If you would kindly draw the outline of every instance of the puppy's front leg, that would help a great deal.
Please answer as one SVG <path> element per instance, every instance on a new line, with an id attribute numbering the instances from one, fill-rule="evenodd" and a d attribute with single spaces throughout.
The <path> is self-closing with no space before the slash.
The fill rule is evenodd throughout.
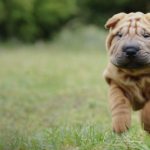
<path id="1" fill-rule="evenodd" d="M 145 105 L 141 111 L 141 119 L 142 125 L 145 131 L 148 131 L 146 132 L 150 133 L 150 101 L 148 101 Z"/>
<path id="2" fill-rule="evenodd" d="M 117 86 L 117 84 L 115 84 L 112 80 L 110 84 L 109 101 L 112 117 L 112 124 L 114 132 L 119 133 L 125 132 L 130 127 L 131 123 L 131 108 L 129 100 L 126 98 L 123 92 L 120 87 Z"/>

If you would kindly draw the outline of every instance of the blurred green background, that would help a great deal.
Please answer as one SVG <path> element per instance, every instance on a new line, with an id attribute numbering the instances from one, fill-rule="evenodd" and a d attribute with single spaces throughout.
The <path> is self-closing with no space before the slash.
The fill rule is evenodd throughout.
<path id="1" fill-rule="evenodd" d="M 142 11 L 147 13 L 150 9 L 150 0 L 0 0 L 0 150 L 150 150 L 150 138 L 141 128 L 137 113 L 133 113 L 133 120 L 131 129 L 126 133 L 120 136 L 113 133 L 111 127 L 111 116 L 108 107 L 107 92 L 108 94 L 108 87 L 102 75 L 107 63 L 107 57 L 105 49 L 105 40 L 107 33 L 104 29 L 104 25 L 106 20 L 116 13 L 121 12 Z"/>
<path id="2" fill-rule="evenodd" d="M 11 38 L 16 38 L 19 40 L 27 42 L 33 42 L 39 40 L 48 40 L 53 37 L 54 33 L 59 32 L 62 27 L 66 26 L 68 27 L 78 23 L 90 24 L 94 24 L 102 28 L 106 20 L 113 14 L 124 11 L 125 12 L 137 11 L 148 12 L 150 9 L 150 2 L 147 0 L 108 0 L 110 1 L 102 0 L 45 0 L 0 0 L 0 38 L 4 40 Z"/>

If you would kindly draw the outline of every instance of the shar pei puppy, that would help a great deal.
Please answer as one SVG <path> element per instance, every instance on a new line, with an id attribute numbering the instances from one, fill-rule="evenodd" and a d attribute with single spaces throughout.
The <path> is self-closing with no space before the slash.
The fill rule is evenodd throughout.
<path id="1" fill-rule="evenodd" d="M 110 30 L 106 40 L 106 45 L 108 53 L 109 61 L 107 67 L 104 72 L 104 76 L 106 80 L 109 85 L 109 101 L 112 118 L 112 123 L 113 131 L 117 133 L 121 133 L 126 131 L 130 128 L 131 122 L 131 113 L 132 109 L 135 110 L 140 110 L 140 115 L 142 127 L 150 134 L 150 13 L 144 14 L 140 12 L 130 13 L 128 14 L 124 13 L 120 13 L 115 15 L 107 21 L 105 27 Z"/>

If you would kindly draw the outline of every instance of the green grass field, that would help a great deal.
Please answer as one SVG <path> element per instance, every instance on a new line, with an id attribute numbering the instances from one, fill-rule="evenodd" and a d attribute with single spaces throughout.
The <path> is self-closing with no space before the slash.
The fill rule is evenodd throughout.
<path id="1" fill-rule="evenodd" d="M 141 129 L 140 124 L 137 118 L 138 114 L 134 112 L 132 127 L 128 132 L 120 136 L 113 133 L 111 129 L 111 119 L 107 104 L 107 92 L 108 88 L 102 76 L 102 74 L 107 62 L 107 58 L 104 49 L 104 41 L 105 33 L 90 26 L 88 29 L 82 29 L 72 34 L 67 31 L 65 31 L 51 43 L 43 43 L 41 42 L 33 45 L 11 44 L 5 44 L 0 46 L 0 121 L 0 150 L 150 150 L 150 137 Z"/>

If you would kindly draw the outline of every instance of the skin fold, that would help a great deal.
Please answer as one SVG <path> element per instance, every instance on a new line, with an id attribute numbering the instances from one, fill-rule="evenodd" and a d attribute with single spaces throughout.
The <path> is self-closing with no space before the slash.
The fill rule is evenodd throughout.
<path id="1" fill-rule="evenodd" d="M 120 13 L 115 15 L 107 21 L 105 27 L 110 30 L 106 40 L 106 46 L 109 58 L 108 64 L 104 72 L 104 76 L 109 86 L 109 101 L 110 109 L 112 116 L 112 123 L 113 131 L 117 133 L 121 133 L 126 131 L 130 128 L 131 124 L 131 113 L 132 109 L 135 110 L 140 110 L 141 114 L 141 122 L 143 129 L 150 133 L 150 13 L 144 14 L 140 12 L 130 13 L 128 14 L 124 13 Z"/>

